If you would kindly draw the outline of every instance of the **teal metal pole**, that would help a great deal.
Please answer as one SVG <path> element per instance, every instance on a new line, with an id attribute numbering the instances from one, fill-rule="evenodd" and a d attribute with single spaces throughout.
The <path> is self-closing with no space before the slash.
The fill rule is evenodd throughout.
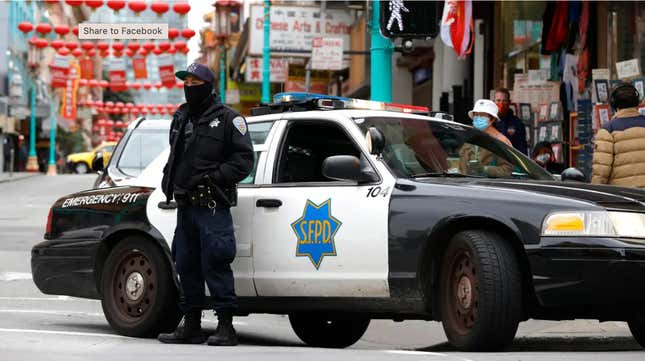
<path id="1" fill-rule="evenodd" d="M 222 48 L 220 56 L 220 93 L 221 101 L 224 105 L 226 102 L 226 58 L 225 60 L 226 54 L 226 50 L 225 46 L 222 46 Z"/>
<path id="2" fill-rule="evenodd" d="M 371 74 L 370 80 L 371 99 L 377 101 L 392 102 L 392 61 L 393 47 L 391 41 L 380 34 L 380 1 L 372 2 L 371 40 Z"/>
<path id="3" fill-rule="evenodd" d="M 56 163 L 55 154 L 56 130 L 57 126 L 56 115 L 55 103 L 58 103 L 52 101 L 50 104 L 50 116 L 51 120 L 50 139 L 49 159 L 49 163 L 50 169 L 53 165 L 55 167 Z M 52 100 L 57 99 L 54 96 Z"/>
<path id="4" fill-rule="evenodd" d="M 36 157 L 36 149 L 35 145 L 36 141 L 36 116 L 35 118 L 36 110 L 36 84 L 35 80 L 32 80 L 31 99 L 31 103 L 30 126 L 30 138 L 29 140 L 30 144 L 29 153 L 29 157 Z"/>
<path id="5" fill-rule="evenodd" d="M 271 98 L 270 89 L 270 7 L 271 3 L 270 0 L 264 0 L 264 22 L 263 57 L 263 68 L 262 73 L 263 77 L 262 86 L 262 103 L 270 103 Z"/>

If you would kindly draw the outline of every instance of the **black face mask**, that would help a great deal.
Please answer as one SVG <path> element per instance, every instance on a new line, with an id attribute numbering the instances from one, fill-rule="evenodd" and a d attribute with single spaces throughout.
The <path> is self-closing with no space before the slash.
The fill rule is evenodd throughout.
<path id="1" fill-rule="evenodd" d="M 198 107 L 212 92 L 213 88 L 211 83 L 205 83 L 200 85 L 190 86 L 184 85 L 184 89 L 186 100 L 190 108 Z"/>

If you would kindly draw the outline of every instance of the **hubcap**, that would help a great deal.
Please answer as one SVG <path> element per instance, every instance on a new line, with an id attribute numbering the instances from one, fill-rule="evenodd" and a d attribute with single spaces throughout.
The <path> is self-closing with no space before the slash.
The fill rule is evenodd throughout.
<path id="1" fill-rule="evenodd" d="M 126 295 L 130 301 L 134 301 L 140 298 L 143 293 L 145 289 L 145 281 L 141 273 L 137 272 L 132 272 L 128 277 L 126 283 Z"/>
<path id="2" fill-rule="evenodd" d="M 459 282 L 457 291 L 458 301 L 462 307 L 466 309 L 470 307 L 472 300 L 472 289 L 471 282 L 468 277 L 462 276 Z"/>
<path id="3" fill-rule="evenodd" d="M 474 325 L 477 319 L 479 303 L 479 291 L 478 274 L 476 266 L 469 251 L 464 249 L 459 251 L 453 256 L 450 267 L 450 294 L 446 296 L 449 301 L 450 314 L 451 322 L 457 331 L 462 334 L 467 334 Z"/>

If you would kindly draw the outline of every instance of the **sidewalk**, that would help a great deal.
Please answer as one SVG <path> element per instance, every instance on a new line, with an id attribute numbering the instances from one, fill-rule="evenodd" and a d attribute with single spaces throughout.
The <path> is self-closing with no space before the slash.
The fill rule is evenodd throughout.
<path id="1" fill-rule="evenodd" d="M 0 172 L 0 183 L 14 181 L 28 178 L 38 176 L 42 176 L 45 174 L 38 172 L 14 172 L 10 178 L 10 172 Z"/>

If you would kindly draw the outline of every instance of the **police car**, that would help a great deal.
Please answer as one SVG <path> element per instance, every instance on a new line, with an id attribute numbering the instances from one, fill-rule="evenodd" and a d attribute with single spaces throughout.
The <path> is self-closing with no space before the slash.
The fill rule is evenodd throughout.
<path id="1" fill-rule="evenodd" d="M 519 152 L 469 126 L 422 114 L 428 109 L 367 101 L 302 94 L 278 94 L 274 103 L 255 109 L 247 124 L 254 143 L 255 163 L 252 174 L 238 186 L 238 205 L 232 208 L 238 251 L 233 265 L 240 315 L 259 313 L 287 314 L 295 332 L 308 346 L 347 347 L 361 338 L 371 319 L 441 321 L 450 342 L 460 350 L 500 350 L 512 342 L 519 323 L 530 318 L 557 320 L 580 318 L 627 321 L 638 343 L 645 344 L 645 281 L 645 191 L 558 180 Z M 125 186 L 79 192 L 59 199 L 50 209 L 44 241 L 32 248 L 32 278 L 43 293 L 100 299 L 109 324 L 120 334 L 143 337 L 174 329 L 180 317 L 177 309 L 178 283 L 170 252 L 176 218 L 175 203 L 166 203 L 159 187 Z M 166 151 L 145 170 L 160 176 Z"/>

